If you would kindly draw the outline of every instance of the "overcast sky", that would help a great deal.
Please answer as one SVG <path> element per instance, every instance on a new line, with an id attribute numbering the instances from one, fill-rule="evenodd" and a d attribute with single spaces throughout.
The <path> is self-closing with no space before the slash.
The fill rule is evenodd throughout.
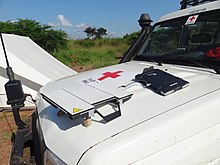
<path id="1" fill-rule="evenodd" d="M 178 0 L 133 0 L 0 0 L 0 21 L 9 21 L 7 20 L 16 21 L 17 18 L 24 19 L 31 19 L 35 20 L 40 23 L 50 25 L 57 29 L 61 29 L 65 31 L 72 37 L 76 39 L 85 37 L 84 29 L 89 26 L 98 28 L 101 27 L 106 28 L 109 36 L 112 37 L 118 37 L 123 36 L 128 33 L 134 32 L 139 30 L 140 28 L 137 21 L 142 13 L 150 13 L 151 19 L 155 22 L 163 15 L 173 11 L 179 10 L 180 6 L 179 3 L 181 2 Z"/>

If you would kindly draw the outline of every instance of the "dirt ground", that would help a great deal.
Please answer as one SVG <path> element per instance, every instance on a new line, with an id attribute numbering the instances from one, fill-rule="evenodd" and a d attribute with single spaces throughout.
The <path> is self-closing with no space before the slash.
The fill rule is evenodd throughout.
<path id="1" fill-rule="evenodd" d="M 10 155 L 11 147 L 11 138 L 12 132 L 15 132 L 17 127 L 15 124 L 12 112 L 0 112 L 0 154 L 0 165 L 8 165 Z M 23 121 L 24 121 L 30 117 L 33 112 L 33 110 L 23 110 L 19 112 Z"/>

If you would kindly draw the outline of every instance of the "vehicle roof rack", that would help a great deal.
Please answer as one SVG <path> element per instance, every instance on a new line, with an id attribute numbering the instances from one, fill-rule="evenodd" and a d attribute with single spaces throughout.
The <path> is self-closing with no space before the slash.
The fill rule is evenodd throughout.
<path id="1" fill-rule="evenodd" d="M 199 5 L 205 3 L 212 2 L 213 1 L 217 1 L 215 0 L 182 0 L 180 1 L 181 9 L 181 10 L 191 6 L 194 6 Z"/>

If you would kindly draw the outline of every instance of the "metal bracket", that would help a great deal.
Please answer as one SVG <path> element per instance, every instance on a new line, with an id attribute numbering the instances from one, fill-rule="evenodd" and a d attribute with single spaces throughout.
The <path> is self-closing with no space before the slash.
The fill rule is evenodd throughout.
<path id="1" fill-rule="evenodd" d="M 33 145 L 32 133 L 29 128 L 24 128 L 26 129 L 17 129 L 15 140 L 13 145 L 12 148 L 10 160 L 10 165 L 21 165 L 25 164 L 32 165 L 32 164 L 34 165 L 34 158 L 31 162 L 31 160 L 28 160 L 28 162 L 25 161 L 23 157 L 24 153 L 24 148 L 30 147 L 30 156 L 33 157 L 34 153 L 34 149 L 30 146 L 34 146 Z"/>
<path id="2" fill-rule="evenodd" d="M 101 114 L 98 110 L 95 110 L 95 114 L 96 113 L 101 117 L 107 122 L 109 122 L 115 119 L 116 119 L 116 118 L 121 116 L 121 112 L 120 103 L 118 102 L 116 103 L 118 110 L 112 113 L 105 116 Z"/>

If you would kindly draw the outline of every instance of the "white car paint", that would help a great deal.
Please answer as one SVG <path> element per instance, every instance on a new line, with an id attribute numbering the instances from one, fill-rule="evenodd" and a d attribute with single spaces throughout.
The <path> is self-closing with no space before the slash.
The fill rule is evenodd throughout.
<path id="1" fill-rule="evenodd" d="M 128 63 L 122 64 L 87 72 L 63 79 L 59 80 L 54 83 L 50 83 L 43 87 L 40 92 L 48 90 L 52 91 L 53 89 L 66 88 L 91 77 L 95 79 L 101 76 L 103 72 L 122 70 L 122 75 L 114 79 L 109 78 L 100 83 L 109 87 L 109 91 L 112 88 L 118 88 L 123 85 L 128 84 L 133 79 L 135 75 L 142 72 L 144 68 L 152 66 L 189 81 L 189 86 L 170 95 L 166 96 L 159 95 L 143 86 L 139 83 L 135 83 L 123 90 L 133 93 L 133 97 L 121 105 L 122 116 L 106 123 L 96 114 L 92 117 L 93 122 L 91 127 L 86 128 L 81 125 L 82 119 L 70 120 L 67 115 L 57 117 L 58 111 L 40 97 L 37 104 L 38 109 L 40 124 L 46 146 L 60 158 L 68 164 L 95 164 L 146 164 L 150 163 L 159 164 L 163 162 L 167 162 L 167 164 L 179 164 L 183 159 L 187 158 L 188 164 L 193 164 L 197 159 L 206 162 L 215 159 L 220 156 L 220 148 L 210 146 L 218 146 L 219 142 L 219 112 L 218 108 L 220 103 L 220 76 L 215 74 L 212 70 L 208 69 L 170 65 L 157 66 L 155 63 L 137 62 L 133 61 Z M 184 153 L 172 159 L 167 155 L 174 155 L 179 152 Z M 99 109 L 104 112 L 111 108 L 110 106 L 105 106 Z M 207 139 L 203 137 L 211 135 L 213 139 Z M 197 153 L 196 160 L 192 153 Z M 158 156 L 164 159 L 157 159 Z M 201 152 L 202 148 L 206 152 Z M 194 142 L 198 140 L 198 144 Z M 201 136 L 202 138 L 195 138 Z"/>

